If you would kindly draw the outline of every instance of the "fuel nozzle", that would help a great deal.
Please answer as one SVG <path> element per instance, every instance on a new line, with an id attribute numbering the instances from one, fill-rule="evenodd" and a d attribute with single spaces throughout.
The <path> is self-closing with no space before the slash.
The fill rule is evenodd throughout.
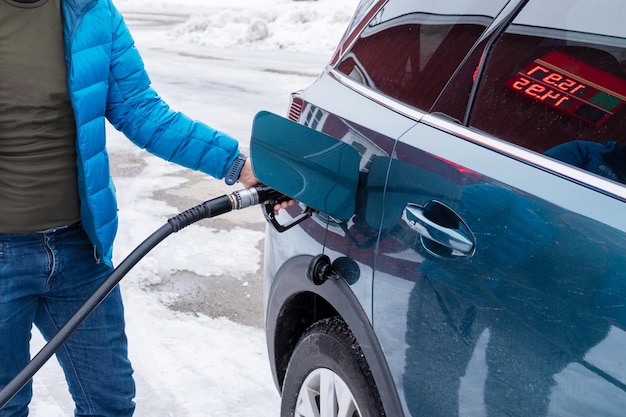
<path id="1" fill-rule="evenodd" d="M 274 204 L 287 199 L 284 195 L 270 187 L 261 184 L 253 187 L 236 191 L 230 194 L 232 208 L 235 210 L 246 208 L 257 204 L 274 203 Z"/>
<path id="2" fill-rule="evenodd" d="M 202 219 L 214 217 L 231 211 L 246 208 L 258 204 L 273 205 L 288 198 L 277 191 L 263 184 L 240 190 L 206 201 L 199 205 L 185 211 L 174 217 L 169 219 L 168 222 L 172 227 L 175 233 L 181 229 Z"/>

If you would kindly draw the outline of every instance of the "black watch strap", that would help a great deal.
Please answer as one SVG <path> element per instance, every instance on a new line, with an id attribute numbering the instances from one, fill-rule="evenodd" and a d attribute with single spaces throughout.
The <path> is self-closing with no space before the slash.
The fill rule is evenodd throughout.
<path id="1" fill-rule="evenodd" d="M 240 153 L 237 158 L 229 169 L 225 177 L 225 181 L 227 185 L 234 185 L 238 180 L 242 169 L 244 165 L 247 158 L 245 155 Z"/>

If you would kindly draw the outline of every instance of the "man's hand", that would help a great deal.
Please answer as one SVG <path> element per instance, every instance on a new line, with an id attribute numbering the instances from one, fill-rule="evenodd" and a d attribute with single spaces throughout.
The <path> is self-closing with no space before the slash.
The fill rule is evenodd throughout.
<path id="1" fill-rule="evenodd" d="M 238 181 L 246 188 L 248 188 L 253 186 L 259 184 L 259 181 L 254 174 L 252 168 L 251 159 L 247 158 L 241 171 Z"/>
<path id="2" fill-rule="evenodd" d="M 280 209 L 284 209 L 296 203 L 296 200 L 290 199 L 291 200 L 287 200 L 274 205 L 274 214 L 277 216 L 280 210 Z"/>

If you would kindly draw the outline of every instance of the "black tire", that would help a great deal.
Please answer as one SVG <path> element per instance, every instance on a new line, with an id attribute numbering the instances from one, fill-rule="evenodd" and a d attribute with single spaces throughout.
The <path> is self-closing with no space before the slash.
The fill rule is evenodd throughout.
<path id="1" fill-rule="evenodd" d="M 353 335 L 343 320 L 336 317 L 319 321 L 310 326 L 300 339 L 289 362 L 283 386 L 281 409 L 281 417 L 311 417 L 315 416 L 330 417 L 344 416 L 353 417 L 380 417 L 384 414 L 378 393 L 369 368 L 360 348 Z"/>

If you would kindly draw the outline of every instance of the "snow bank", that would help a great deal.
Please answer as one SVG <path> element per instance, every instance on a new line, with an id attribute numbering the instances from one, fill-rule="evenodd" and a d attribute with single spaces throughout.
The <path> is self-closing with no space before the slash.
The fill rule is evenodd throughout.
<path id="1" fill-rule="evenodd" d="M 352 14 L 358 4 L 358 0 L 329 0 L 307 1 L 281 0 L 230 0 L 227 9 L 217 0 L 192 0 L 177 4 L 176 12 L 185 15 L 189 15 L 188 19 L 169 33 L 172 38 L 210 47 L 285 50 L 308 52 L 332 52 L 341 37 Z M 153 13 L 171 12 L 172 7 L 162 0 L 155 2 L 144 0 L 118 0 L 117 3 L 121 10 L 144 11 L 148 6 Z"/>

